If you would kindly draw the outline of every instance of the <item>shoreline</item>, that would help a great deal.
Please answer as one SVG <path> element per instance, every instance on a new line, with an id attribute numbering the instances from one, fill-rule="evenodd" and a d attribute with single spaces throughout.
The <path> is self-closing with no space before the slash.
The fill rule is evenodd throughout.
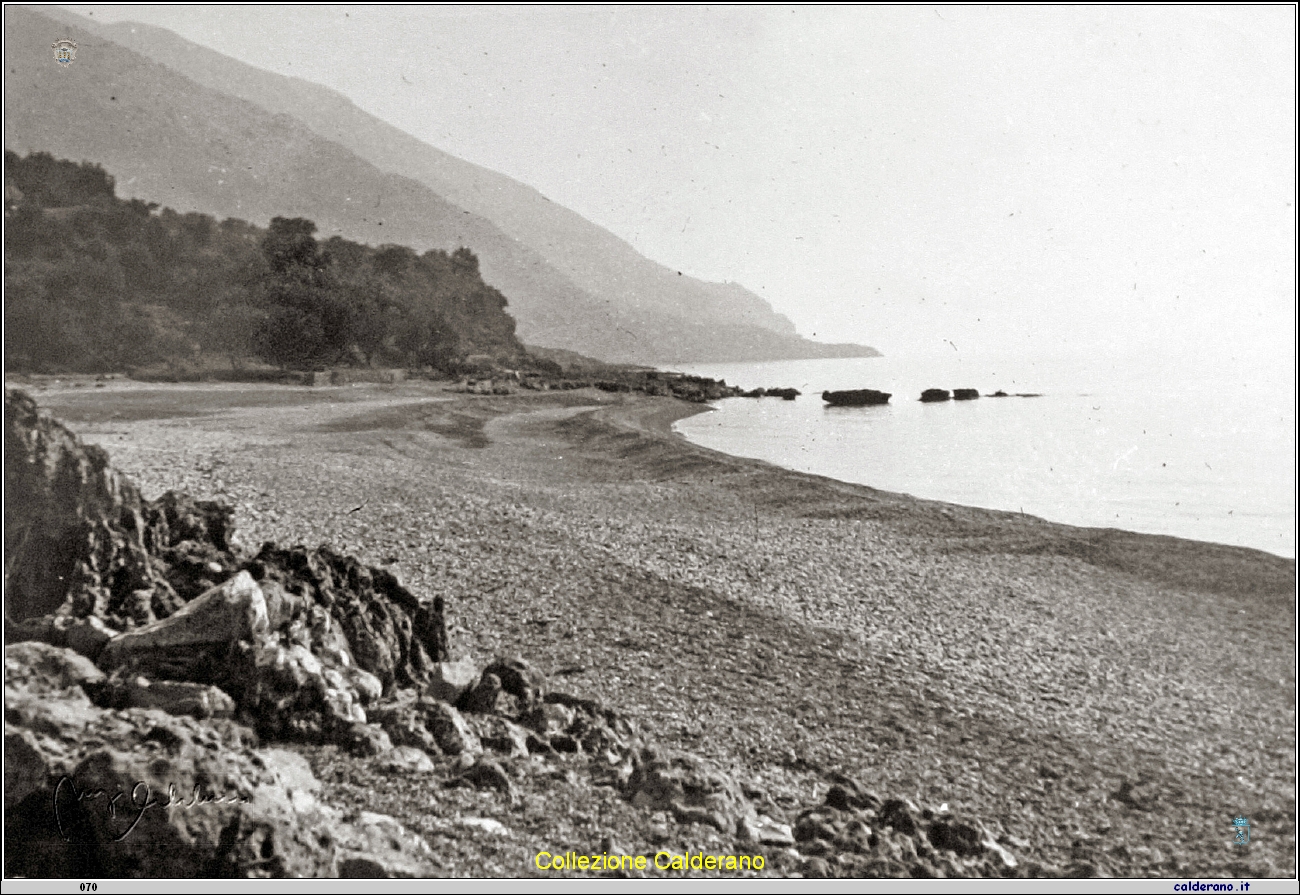
<path id="1" fill-rule="evenodd" d="M 1295 562 L 1254 550 L 1056 523 L 888 493 L 715 452 L 671 432 L 672 421 L 708 408 L 668 399 L 584 391 L 482 396 L 448 392 L 431 383 L 339 388 L 115 385 L 100 389 L 19 387 L 111 457 L 151 498 L 170 487 L 232 503 L 244 542 L 330 543 L 395 572 L 415 592 L 445 596 L 454 655 L 526 654 L 572 689 L 637 718 L 669 745 L 692 749 L 777 792 L 809 792 L 831 768 L 852 774 L 880 789 L 976 814 L 1025 845 L 1020 852 L 1065 867 L 1085 841 L 1099 866 L 1118 876 L 1294 874 Z M 1256 817 L 1251 874 L 1231 845 L 1231 816 Z M 1116 797 L 1126 780 L 1171 810 L 1137 813 Z M 1155 842 L 1155 853 L 1118 848 Z"/>

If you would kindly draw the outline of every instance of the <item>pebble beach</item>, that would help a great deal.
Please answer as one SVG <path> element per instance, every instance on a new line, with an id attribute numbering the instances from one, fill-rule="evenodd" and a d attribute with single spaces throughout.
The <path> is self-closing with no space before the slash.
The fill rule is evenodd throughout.
<path id="1" fill-rule="evenodd" d="M 151 499 L 172 488 L 233 505 L 244 544 L 326 544 L 395 573 L 416 595 L 440 595 L 446 601 L 452 654 L 484 662 L 498 655 L 524 655 L 552 680 L 633 718 L 661 742 L 709 758 L 779 806 L 809 801 L 828 772 L 845 773 L 875 788 L 980 817 L 1015 854 L 1084 875 L 1241 877 L 1295 876 L 1296 562 L 1250 549 L 1051 523 L 1029 516 L 926 501 L 786 470 L 697 447 L 670 432 L 673 421 L 708 408 L 673 399 L 593 390 L 474 396 L 431 381 L 324 387 L 50 381 L 23 384 L 45 409 L 108 455 Z M 526 874 L 538 849 L 565 843 L 593 850 L 605 839 L 628 851 L 709 844 L 578 780 L 565 807 L 539 800 L 505 806 L 480 793 L 410 796 L 350 760 L 318 751 L 311 755 L 329 797 L 348 807 L 384 811 L 447 847 L 449 874 Z M 1236 845 L 1232 821 L 1250 818 L 1251 844 Z M 470 815 L 514 832 L 459 822 Z"/>

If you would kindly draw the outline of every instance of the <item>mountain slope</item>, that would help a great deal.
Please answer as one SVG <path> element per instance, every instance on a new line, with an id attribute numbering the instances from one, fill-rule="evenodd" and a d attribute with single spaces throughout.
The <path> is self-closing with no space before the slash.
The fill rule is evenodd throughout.
<path id="1" fill-rule="evenodd" d="M 767 359 L 872 354 L 860 346 L 824 346 L 795 336 L 790 325 L 763 305 L 756 313 L 738 287 L 696 283 L 698 296 L 667 296 L 631 286 L 587 289 L 534 246 L 448 197 L 504 191 L 532 195 L 555 211 L 555 226 L 541 242 L 552 255 L 569 256 L 594 233 L 636 254 L 611 235 L 517 183 L 444 155 L 354 109 L 347 101 L 315 85 L 263 73 L 196 46 L 171 44 L 172 66 L 153 61 L 115 42 L 123 28 L 106 29 L 61 10 L 5 7 L 5 146 L 18 152 L 45 151 L 61 157 L 99 161 L 116 178 L 120 195 L 264 224 L 274 215 L 307 217 L 319 224 L 321 236 L 338 235 L 372 244 L 401 243 L 421 249 L 469 246 L 480 258 L 484 278 L 507 295 L 521 338 L 529 343 L 577 351 L 609 361 L 641 362 Z M 350 123 L 331 134 L 374 148 L 390 139 L 404 144 L 384 164 L 399 165 L 410 155 L 413 169 L 432 182 L 439 163 L 447 170 L 438 187 L 387 171 L 305 125 L 295 114 L 319 107 L 352 109 L 353 116 L 323 111 L 317 124 L 326 131 L 330 115 Z M 76 62 L 62 70 L 54 63 L 48 47 L 54 39 L 70 35 L 80 46 Z M 278 94 L 274 104 L 296 112 L 273 111 L 229 94 Z M 205 86 L 177 72 L 188 58 L 203 62 L 189 66 L 217 86 Z M 536 231 L 549 225 L 523 213 L 508 219 L 524 219 Z M 519 202 L 495 200 L 480 205 L 520 206 Z M 466 168 L 480 178 L 466 185 Z M 376 124 L 373 135 L 357 115 Z M 159 40 L 173 34 L 149 29 Z"/>
<path id="2" fill-rule="evenodd" d="M 261 106 L 268 111 L 293 115 L 318 134 L 344 146 L 382 170 L 414 178 L 464 208 L 488 218 L 512 236 L 525 243 L 579 285 L 596 295 L 615 294 L 625 305 L 661 308 L 719 322 L 752 324 L 786 335 L 795 335 L 794 325 L 760 298 L 737 285 L 706 283 L 679 274 L 642 256 L 623 240 L 512 178 L 456 158 L 359 109 L 344 96 L 317 84 L 264 71 L 190 42 L 165 29 L 123 21 L 103 28 L 108 37 L 201 83 Z"/>

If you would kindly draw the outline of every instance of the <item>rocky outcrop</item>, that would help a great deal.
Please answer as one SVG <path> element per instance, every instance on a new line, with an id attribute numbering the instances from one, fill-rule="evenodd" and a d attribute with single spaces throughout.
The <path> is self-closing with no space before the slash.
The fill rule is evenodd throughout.
<path id="1" fill-rule="evenodd" d="M 94 704 L 86 691 L 102 681 L 102 673 L 73 651 L 36 642 L 6 647 L 6 875 L 70 878 L 74 876 L 145 877 L 425 876 L 433 872 L 428 844 L 388 816 L 348 817 L 318 800 L 318 783 L 303 758 L 283 750 L 259 748 L 255 732 L 234 722 L 178 717 L 156 709 L 107 710 Z"/>
<path id="2" fill-rule="evenodd" d="M 823 400 L 833 406 L 869 406 L 887 404 L 892 394 L 870 389 L 827 391 L 822 392 Z"/>
<path id="3" fill-rule="evenodd" d="M 78 651 L 115 675 L 115 685 L 102 698 L 107 706 L 149 705 L 198 716 L 228 714 L 232 698 L 238 718 L 266 737 L 350 742 L 352 726 L 366 721 L 365 706 L 400 687 L 447 686 L 447 643 L 441 598 L 418 600 L 387 570 L 370 568 L 327 547 L 283 549 L 269 543 L 248 559 L 235 538 L 231 508 L 171 492 L 150 503 L 108 463 L 106 455 L 37 411 L 35 403 L 20 391 L 6 391 L 6 545 L 12 558 L 7 580 L 6 641 L 35 640 Z"/>
<path id="4" fill-rule="evenodd" d="M 973 388 L 960 388 L 953 391 L 953 399 L 957 401 L 978 399 L 980 395 L 978 390 Z"/>
<path id="5" fill-rule="evenodd" d="M 109 464 L 107 455 L 100 448 L 85 446 L 71 432 L 40 414 L 34 401 L 20 391 L 5 391 L 5 495 L 6 615 L 18 620 L 62 611 L 80 617 L 95 615 L 117 628 L 127 620 L 146 620 L 175 611 L 181 601 L 152 562 L 145 541 L 147 507 L 135 487 Z"/>
<path id="6" fill-rule="evenodd" d="M 947 401 L 951 396 L 949 391 L 945 389 L 933 388 L 923 390 L 920 400 L 927 403 Z"/>
<path id="7" fill-rule="evenodd" d="M 747 391 L 741 392 L 739 396 L 749 398 L 774 397 L 779 397 L 785 400 L 795 400 L 801 393 L 799 390 L 787 387 L 769 388 L 764 388 L 760 387 Z"/>

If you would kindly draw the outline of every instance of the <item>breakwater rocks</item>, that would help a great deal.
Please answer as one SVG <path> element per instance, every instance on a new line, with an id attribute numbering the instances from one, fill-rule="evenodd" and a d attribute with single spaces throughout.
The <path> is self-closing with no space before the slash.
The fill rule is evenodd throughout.
<path id="1" fill-rule="evenodd" d="M 1050 870 L 1015 860 L 979 821 L 878 796 L 833 771 L 814 787 L 824 801 L 767 790 L 755 768 L 726 767 L 699 755 L 662 749 L 633 717 L 553 687 L 540 670 L 521 657 L 451 661 L 441 596 L 417 597 L 390 574 L 330 549 L 264 545 L 254 554 L 239 545 L 229 507 L 173 493 L 147 502 L 100 450 L 85 445 L 20 392 L 6 393 L 6 541 L 13 563 L 5 588 L 26 588 L 5 617 L 5 872 L 12 877 L 441 877 L 467 847 L 466 835 L 506 836 L 502 823 L 477 816 L 429 821 L 430 806 L 495 804 L 540 842 L 571 837 L 576 798 L 612 799 L 637 821 L 617 834 L 652 854 L 666 843 L 709 839 L 719 852 L 764 855 L 764 874 L 818 876 L 1025 876 Z M 525 866 L 487 864 L 496 850 L 484 847 L 472 875 L 515 875 Z"/>

